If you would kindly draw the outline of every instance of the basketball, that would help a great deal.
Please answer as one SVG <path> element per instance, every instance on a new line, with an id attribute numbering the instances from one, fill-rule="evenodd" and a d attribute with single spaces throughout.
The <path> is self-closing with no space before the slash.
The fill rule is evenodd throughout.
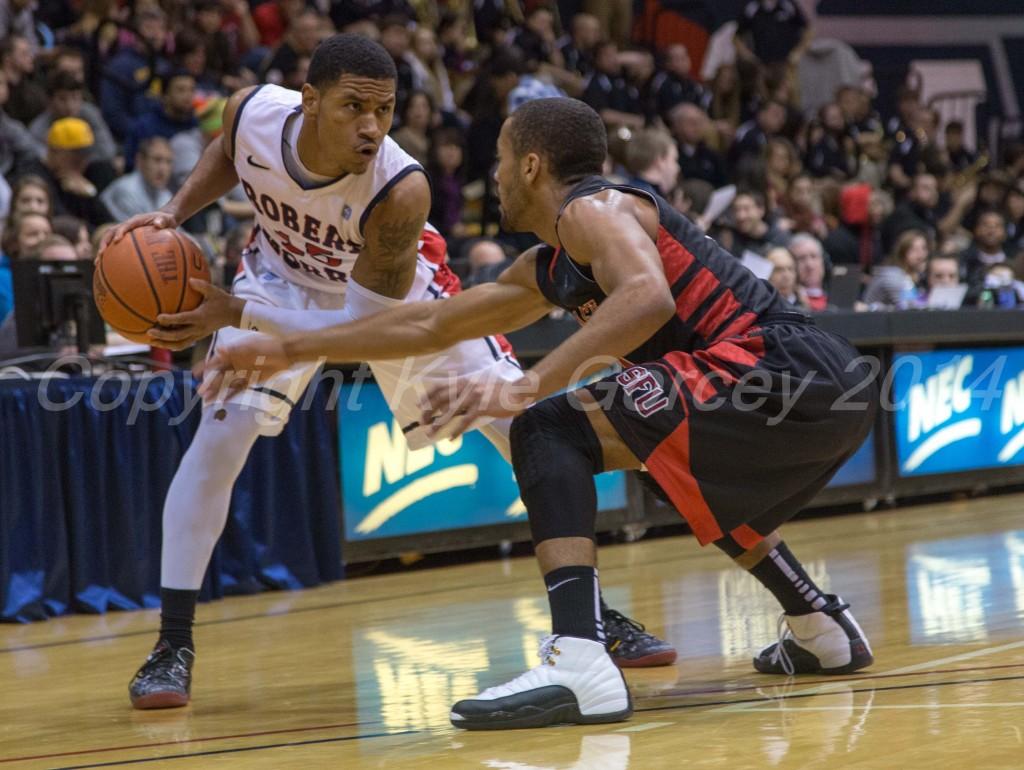
<path id="1" fill-rule="evenodd" d="M 201 303 L 202 295 L 189 286 L 189 278 L 210 279 L 210 273 L 206 259 L 199 247 L 191 238 L 173 229 L 158 229 L 147 226 L 129 231 L 119 242 L 109 244 L 98 256 L 94 278 L 94 299 L 103 319 L 120 334 L 134 342 L 147 343 L 146 331 L 156 325 L 158 314 L 185 312 L 193 309 Z"/>

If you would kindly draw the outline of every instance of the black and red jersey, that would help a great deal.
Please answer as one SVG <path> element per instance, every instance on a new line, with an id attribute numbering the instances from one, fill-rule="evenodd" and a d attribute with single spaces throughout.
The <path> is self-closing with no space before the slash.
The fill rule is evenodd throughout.
<path id="1" fill-rule="evenodd" d="M 677 314 L 637 349 L 626 356 L 630 362 L 653 361 L 672 351 L 691 351 L 705 348 L 722 339 L 742 335 L 769 316 L 786 317 L 795 314 L 771 285 L 757 277 L 689 220 L 658 196 L 637 188 L 616 184 L 597 176 L 582 180 L 571 192 L 562 206 L 562 211 L 573 200 L 611 189 L 649 198 L 657 205 L 659 216 L 657 244 L 667 280 L 676 303 Z M 537 257 L 536 278 L 540 290 L 550 302 L 574 313 L 581 323 L 585 323 L 606 296 L 594 279 L 590 267 L 576 263 L 563 247 L 543 247 Z"/>

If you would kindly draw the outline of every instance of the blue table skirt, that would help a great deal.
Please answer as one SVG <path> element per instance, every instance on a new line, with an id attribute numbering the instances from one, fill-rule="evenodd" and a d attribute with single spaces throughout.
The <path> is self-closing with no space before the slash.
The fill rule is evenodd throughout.
<path id="1" fill-rule="evenodd" d="M 99 613 L 111 610 L 158 606 L 161 522 L 164 495 L 199 422 L 198 406 L 182 417 L 194 387 L 189 373 L 166 373 L 142 379 L 88 378 L 56 379 L 45 383 L 0 381 L 0 620 L 26 622 L 72 612 Z M 259 439 L 234 489 L 229 520 L 205 578 L 201 598 L 315 585 L 342 577 L 339 481 L 335 419 L 326 413 L 329 382 L 312 392 L 309 409 L 296 409 L 281 437 Z"/>

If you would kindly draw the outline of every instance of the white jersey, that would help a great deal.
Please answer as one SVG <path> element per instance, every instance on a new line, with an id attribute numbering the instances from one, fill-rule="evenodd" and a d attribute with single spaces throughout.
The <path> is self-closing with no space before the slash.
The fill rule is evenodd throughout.
<path id="1" fill-rule="evenodd" d="M 284 143 L 287 119 L 301 110 L 301 93 L 272 85 L 263 85 L 254 90 L 239 106 L 234 127 L 234 162 L 243 190 L 255 209 L 256 226 L 251 246 L 260 251 L 263 263 L 284 280 L 322 291 L 343 294 L 354 263 L 365 242 L 363 227 L 372 210 L 399 180 L 423 168 L 389 137 L 385 137 L 372 164 L 363 174 L 350 174 L 318 184 L 304 184 Z"/>

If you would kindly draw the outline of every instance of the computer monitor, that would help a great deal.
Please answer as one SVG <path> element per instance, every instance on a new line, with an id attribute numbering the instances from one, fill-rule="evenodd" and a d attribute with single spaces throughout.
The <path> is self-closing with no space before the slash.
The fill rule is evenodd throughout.
<path id="1" fill-rule="evenodd" d="M 57 349 L 73 344 L 84 354 L 91 344 L 105 344 L 105 326 L 93 299 L 92 288 L 94 266 L 91 260 L 53 261 L 14 259 L 11 264 L 18 346 L 24 348 L 43 347 Z"/>

